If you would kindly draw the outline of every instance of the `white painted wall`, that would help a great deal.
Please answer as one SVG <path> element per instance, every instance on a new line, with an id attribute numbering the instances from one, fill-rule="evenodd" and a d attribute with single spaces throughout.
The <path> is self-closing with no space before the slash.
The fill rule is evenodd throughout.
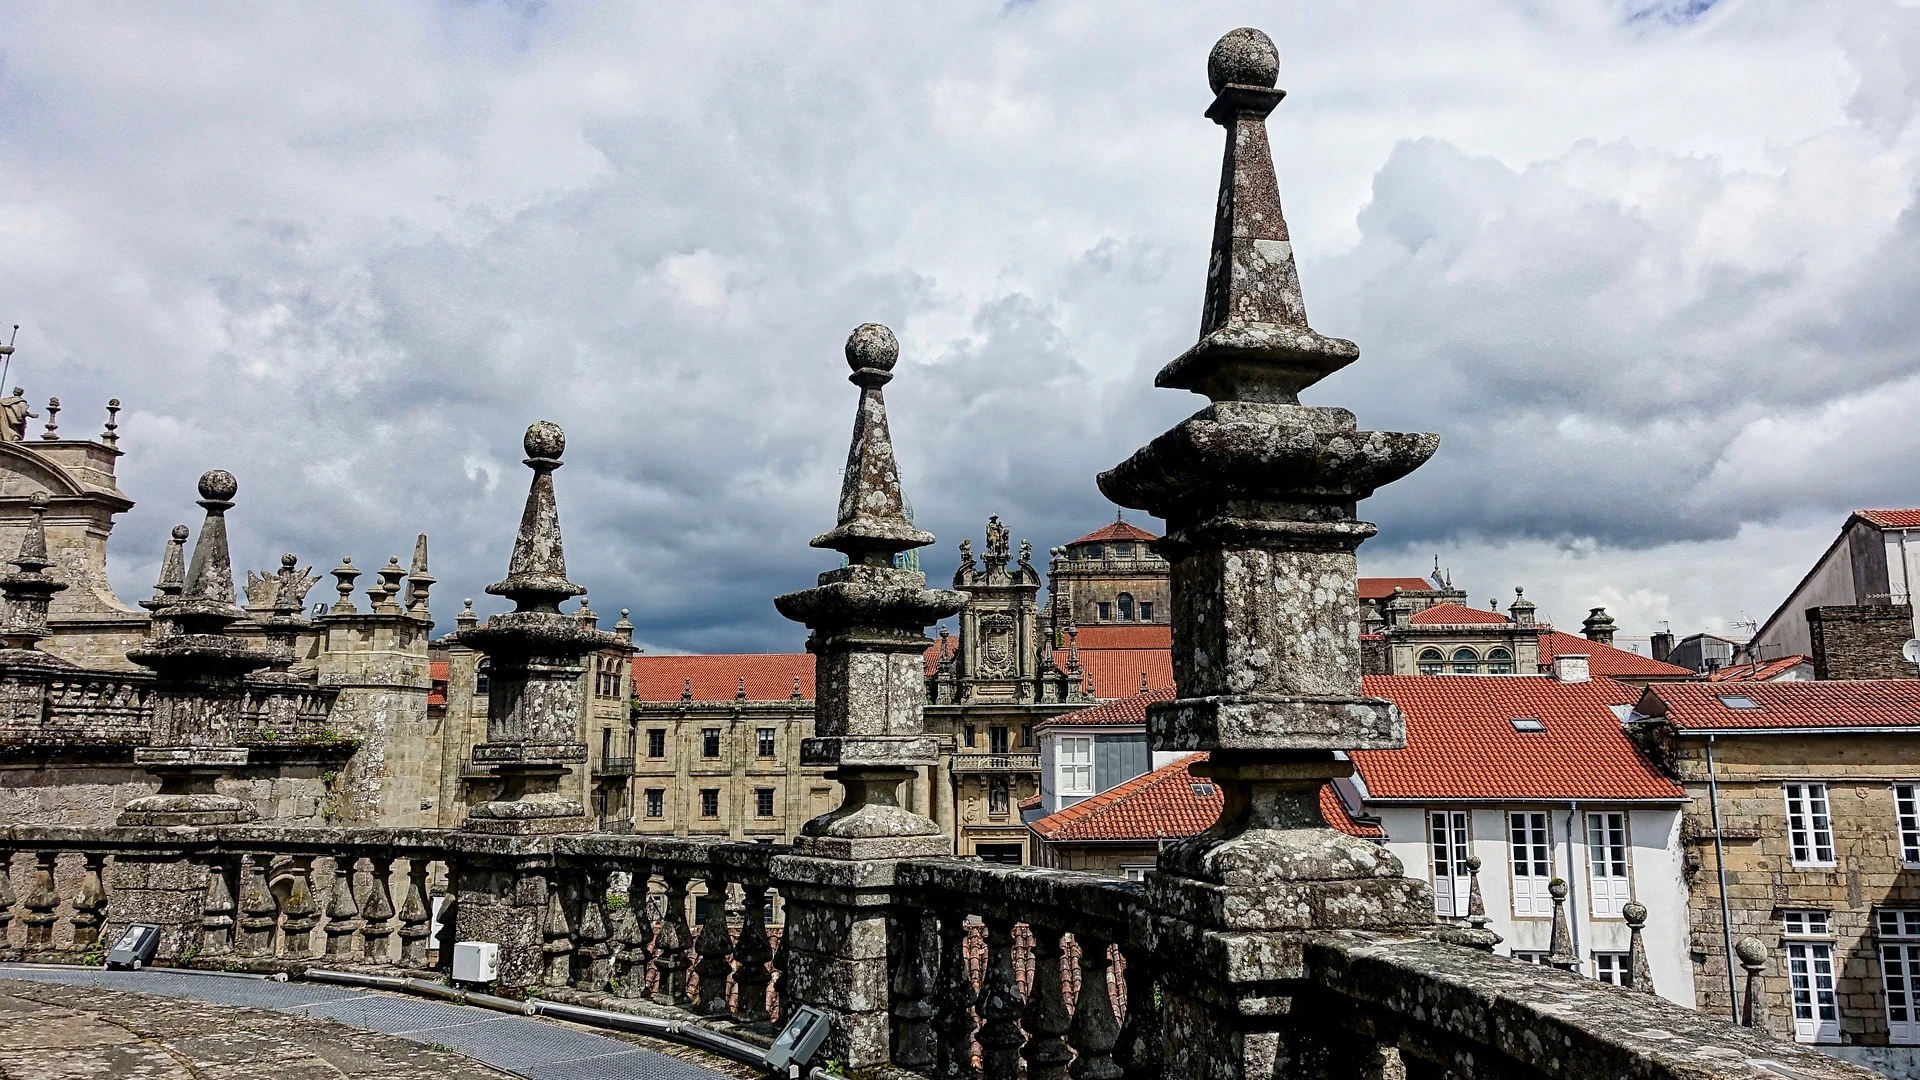
<path id="1" fill-rule="evenodd" d="M 1572 851 L 1568 851 L 1568 804 L 1542 804 L 1473 805 L 1469 825 L 1471 852 L 1482 860 L 1480 886 L 1491 928 L 1505 939 L 1497 951 L 1547 951 L 1551 936 L 1551 918 L 1515 918 L 1512 903 L 1512 878 L 1506 815 L 1509 810 L 1548 810 L 1555 873 L 1569 881 L 1568 911 L 1587 976 L 1594 975 L 1593 952 L 1627 952 L 1630 934 L 1622 919 L 1593 917 L 1584 814 L 1590 810 L 1621 810 L 1617 804 L 1582 804 L 1574 821 Z M 1688 955 L 1689 917 L 1681 857 L 1679 807 L 1628 808 L 1629 869 L 1633 898 L 1650 909 L 1643 940 L 1658 995 L 1691 1008 L 1695 1005 L 1692 966 Z M 1386 846 L 1401 861 L 1408 875 L 1433 881 L 1426 807 L 1368 805 L 1367 810 L 1378 816 L 1387 835 Z M 1568 877 L 1568 857 L 1571 853 L 1576 874 Z"/>

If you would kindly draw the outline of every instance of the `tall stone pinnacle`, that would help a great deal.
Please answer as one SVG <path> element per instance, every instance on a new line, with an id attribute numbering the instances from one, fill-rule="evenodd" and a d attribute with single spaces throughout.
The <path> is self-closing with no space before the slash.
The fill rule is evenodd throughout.
<path id="1" fill-rule="evenodd" d="M 236 595 L 224 512 L 233 506 L 232 500 L 237 491 L 237 483 L 231 474 L 223 470 L 212 470 L 203 475 L 199 482 L 200 504 L 206 511 L 206 517 L 196 541 L 187 572 L 185 599 L 232 606 Z"/>
<path id="2" fill-rule="evenodd" d="M 191 531 L 187 526 L 181 523 L 171 529 L 152 600 L 140 602 L 150 609 L 179 598 L 184 591 L 186 576 L 184 550 Z"/>
<path id="3" fill-rule="evenodd" d="M 36 491 L 29 499 L 30 519 L 23 533 L 19 551 L 13 560 L 14 572 L 0 576 L 0 593 L 5 599 L 4 619 L 0 619 L 0 647 L 9 653 L 17 651 L 31 654 L 29 658 L 41 663 L 72 666 L 51 655 L 35 652 L 36 643 L 48 636 L 47 615 L 53 595 L 69 587 L 44 573 L 53 564 L 49 553 L 43 520 L 51 500 L 45 491 Z M 21 658 L 0 653 L 0 662 L 15 663 Z"/>
<path id="4" fill-rule="evenodd" d="M 906 518 L 882 394 L 898 358 L 898 343 L 887 327 L 867 323 L 853 330 L 844 351 L 860 396 L 835 528 L 811 541 L 813 546 L 843 551 L 849 564 L 819 575 L 817 587 L 776 597 L 775 606 L 783 616 L 809 626 L 808 650 L 817 656 L 815 737 L 802 741 L 802 764 L 828 767 L 847 792 L 841 806 L 805 824 L 797 846 L 808 853 L 841 858 L 880 858 L 945 852 L 948 844 L 938 825 L 900 805 L 897 790 L 922 767 L 937 763 L 937 740 L 923 731 L 925 628 L 963 607 L 965 594 L 927 588 L 924 573 L 895 566 L 893 555 L 932 543 L 933 535 L 915 529 Z"/>
<path id="5" fill-rule="evenodd" d="M 565 450 L 565 433 L 558 425 L 548 421 L 537 421 L 528 428 L 522 443 L 527 456 L 524 462 L 534 473 L 505 580 L 485 587 L 488 593 L 507 597 L 515 602 L 517 611 L 558 611 L 559 603 L 586 591 L 567 580 L 564 552 L 552 475 L 562 464 L 560 459 Z"/>

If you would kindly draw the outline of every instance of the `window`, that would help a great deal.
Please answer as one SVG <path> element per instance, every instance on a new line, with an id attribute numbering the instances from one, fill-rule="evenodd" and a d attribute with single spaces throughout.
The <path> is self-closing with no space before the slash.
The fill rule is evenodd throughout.
<path id="1" fill-rule="evenodd" d="M 1453 674 L 1475 674 L 1479 671 L 1478 656 L 1471 648 L 1462 647 L 1453 651 L 1451 668 Z"/>
<path id="2" fill-rule="evenodd" d="M 1116 543 L 1111 550 L 1115 558 L 1130 558 L 1133 554 L 1133 548 L 1131 543 Z"/>
<path id="3" fill-rule="evenodd" d="M 1025 846 L 1020 843 L 982 843 L 975 846 L 974 855 L 982 861 L 996 864 L 1018 866 L 1024 863 Z"/>
<path id="4" fill-rule="evenodd" d="M 763 727 L 757 730 L 758 757 L 771 758 L 775 756 L 775 729 Z"/>
<path id="5" fill-rule="evenodd" d="M 1784 785 L 1792 863 L 1798 866 L 1831 866 L 1836 864 L 1826 786 L 1822 783 L 1790 783 Z"/>
<path id="6" fill-rule="evenodd" d="M 1622 812 L 1591 812 L 1586 815 L 1592 913 L 1597 918 L 1621 918 L 1624 905 L 1632 899 L 1628 874 L 1628 848 L 1626 830 L 1626 814 Z"/>
<path id="7" fill-rule="evenodd" d="M 775 800 L 775 789 L 768 787 L 763 787 L 755 789 L 756 805 L 756 812 L 759 817 L 766 818 L 774 816 Z"/>
<path id="8" fill-rule="evenodd" d="M 1837 1042 L 1839 1037 L 1838 1013 L 1833 970 L 1833 946 L 1831 940 L 1805 940 L 1830 937 L 1828 913 L 1824 911 L 1786 911 L 1783 918 L 1795 1039 L 1800 1042 L 1819 1043 Z"/>
<path id="9" fill-rule="evenodd" d="M 719 814 L 719 789 L 715 788 L 700 789 L 701 815 L 706 818 L 717 818 Z"/>
<path id="10" fill-rule="evenodd" d="M 1920 981 L 1920 909 L 1880 909 L 1877 913 L 1877 927 L 1881 953 L 1883 986 L 1890 1042 L 1905 1045 L 1920 1044 L 1920 988 L 1915 985 Z"/>
<path id="11" fill-rule="evenodd" d="M 1124 864 L 1120 867 L 1123 878 L 1128 881 L 1144 882 L 1147 873 L 1155 868 L 1150 862 L 1141 864 Z"/>
<path id="12" fill-rule="evenodd" d="M 1064 737 L 1059 740 L 1057 774 L 1059 794 L 1086 796 L 1094 795 L 1093 780 L 1092 738 L 1088 736 Z"/>
<path id="13" fill-rule="evenodd" d="M 1139 620 L 1143 622 L 1151 622 L 1153 618 L 1154 603 L 1150 601 L 1143 601 L 1138 604 L 1139 616 Z"/>
<path id="14" fill-rule="evenodd" d="M 648 732 L 648 756 L 655 759 L 664 758 L 666 754 L 666 730 L 662 728 L 650 728 Z"/>
<path id="15" fill-rule="evenodd" d="M 1121 593 L 1116 597 L 1120 621 L 1132 621 L 1134 617 L 1134 599 L 1131 594 Z"/>
<path id="16" fill-rule="evenodd" d="M 1084 548 L 1085 557 L 1089 559 L 1099 559 L 1104 557 L 1104 550 L 1102 545 L 1094 544 Z"/>
<path id="17" fill-rule="evenodd" d="M 1443 654 L 1437 649 L 1428 648 L 1419 653 L 1418 664 L 1418 673 L 1422 675 L 1439 675 L 1443 669 Z"/>
<path id="18" fill-rule="evenodd" d="M 1514 949 L 1510 954 L 1513 959 L 1520 962 L 1543 966 L 1547 964 L 1548 951 L 1522 950 Z"/>
<path id="19" fill-rule="evenodd" d="M 1511 863 L 1513 876 L 1513 909 L 1516 917 L 1548 918 L 1552 916 L 1552 904 L 1549 887 L 1552 876 L 1551 844 L 1547 812 L 1511 812 L 1509 816 Z"/>
<path id="20" fill-rule="evenodd" d="M 1024 723 L 1021 727 L 1021 747 L 1024 749 L 1031 749 L 1034 745 L 1033 725 Z"/>
<path id="21" fill-rule="evenodd" d="M 1466 862 L 1469 853 L 1468 813 L 1464 811 L 1437 811 L 1430 814 L 1429 829 L 1436 914 L 1445 917 L 1463 917 L 1467 914 L 1471 881 Z"/>
<path id="22" fill-rule="evenodd" d="M 1894 786 L 1897 820 L 1903 863 L 1911 865 L 1920 864 L 1920 785 L 1902 784 Z"/>
<path id="23" fill-rule="evenodd" d="M 1003 725 L 991 725 L 988 730 L 989 742 L 989 752 L 993 754 L 1002 755 L 1009 753 L 1009 729 Z"/>
<path id="24" fill-rule="evenodd" d="M 721 752 L 720 729 L 716 727 L 711 727 L 702 729 L 702 748 L 703 756 L 707 758 L 718 758 Z"/>
<path id="25" fill-rule="evenodd" d="M 1623 952 L 1595 952 L 1593 955 L 1595 976 L 1599 981 L 1618 986 L 1631 986 L 1630 954 Z"/>
<path id="26" fill-rule="evenodd" d="M 1489 675 L 1509 675 L 1513 673 L 1513 666 L 1511 654 L 1506 648 L 1496 647 L 1489 650 L 1486 655 L 1486 670 Z"/>
<path id="27" fill-rule="evenodd" d="M 1744 695 L 1721 695 L 1717 698 L 1726 708 L 1738 710 L 1757 710 L 1761 707 L 1749 697 Z"/>
<path id="28" fill-rule="evenodd" d="M 660 818 L 664 816 L 664 789 L 656 788 L 650 788 L 645 790 L 645 815 L 650 818 Z"/>
<path id="29" fill-rule="evenodd" d="M 1098 621 L 1105 622 L 1112 620 L 1112 605 L 1107 602 L 1101 602 L 1097 604 L 1097 617 Z"/>
<path id="30" fill-rule="evenodd" d="M 475 694 L 482 696 L 489 694 L 490 690 L 490 658 L 482 658 L 476 667 L 475 682 Z"/>
<path id="31" fill-rule="evenodd" d="M 972 724 L 963 725 L 963 741 L 965 746 L 969 748 L 976 748 L 977 740 L 977 733 L 976 726 Z"/>
<path id="32" fill-rule="evenodd" d="M 610 728 L 603 728 L 602 735 L 601 757 L 603 762 L 613 756 L 612 749 L 612 739 L 613 733 Z"/>
<path id="33" fill-rule="evenodd" d="M 1516 732 L 1529 733 L 1545 732 L 1545 722 L 1537 717 L 1514 717 L 1509 719 L 1511 725 Z"/>

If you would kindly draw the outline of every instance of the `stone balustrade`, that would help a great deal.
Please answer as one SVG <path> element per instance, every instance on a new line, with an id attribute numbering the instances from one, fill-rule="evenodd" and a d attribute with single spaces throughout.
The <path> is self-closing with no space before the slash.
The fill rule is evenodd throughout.
<path id="1" fill-rule="evenodd" d="M 154 707 L 154 678 L 143 673 L 113 673 L 78 670 L 10 679 L 6 707 L 0 710 L 0 744 L 33 745 L 139 745 L 150 737 Z M 337 738 L 328 727 L 338 688 L 300 684 L 286 685 L 246 685 L 240 698 L 238 733 L 243 743 L 264 744 L 332 741 Z"/>

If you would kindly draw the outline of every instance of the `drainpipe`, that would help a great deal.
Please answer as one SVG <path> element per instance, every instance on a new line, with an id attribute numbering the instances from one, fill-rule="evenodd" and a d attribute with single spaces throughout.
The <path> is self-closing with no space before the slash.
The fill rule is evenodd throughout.
<path id="1" fill-rule="evenodd" d="M 1730 922 L 1730 913 L 1718 799 L 1714 752 L 1715 736 L 1708 734 L 1706 751 L 1711 819 L 1714 831 L 1714 843 L 1720 907 L 1722 916 L 1722 932 L 1726 961 L 1726 972 L 1730 996 L 1729 1002 L 1730 1016 L 1735 1024 L 1739 1023 L 1740 997 L 1734 967 L 1734 958 Z"/>
<path id="2" fill-rule="evenodd" d="M 1567 824 L 1568 900 L 1570 947 L 1573 954 L 1580 962 L 1580 970 L 1584 974 L 1585 966 L 1581 951 L 1578 909 L 1577 872 L 1574 849 L 1576 837 L 1584 837 L 1584 833 L 1576 833 L 1575 827 L 1578 822 L 1578 803 L 1570 800 Z"/>

